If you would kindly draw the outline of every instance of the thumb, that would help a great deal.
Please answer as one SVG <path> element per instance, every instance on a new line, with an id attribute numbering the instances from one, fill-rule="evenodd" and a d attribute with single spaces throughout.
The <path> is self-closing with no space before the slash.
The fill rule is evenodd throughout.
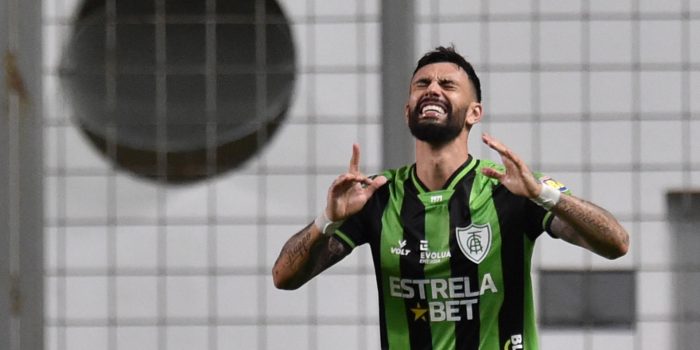
<path id="1" fill-rule="evenodd" d="M 496 179 L 500 181 L 505 174 L 500 172 L 495 169 L 487 167 L 481 169 L 483 175 L 484 175 L 488 177 Z"/>
<path id="2" fill-rule="evenodd" d="M 367 187 L 372 193 L 374 192 L 382 186 L 388 182 L 386 181 L 388 181 L 386 177 L 382 175 L 379 175 L 370 180 L 370 182 Z"/>

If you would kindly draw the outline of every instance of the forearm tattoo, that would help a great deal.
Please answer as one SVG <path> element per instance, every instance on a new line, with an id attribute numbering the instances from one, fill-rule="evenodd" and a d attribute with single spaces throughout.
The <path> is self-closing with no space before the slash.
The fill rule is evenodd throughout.
<path id="1" fill-rule="evenodd" d="M 563 238 L 567 238 L 584 245 L 593 251 L 601 255 L 608 257 L 617 255 L 614 252 L 620 244 L 627 246 L 629 243 L 629 237 L 610 212 L 592 203 L 579 198 L 570 197 L 571 201 L 561 201 L 555 210 L 555 214 L 563 221 L 556 228 Z"/>
<path id="2" fill-rule="evenodd" d="M 291 237 L 284 246 L 275 264 L 276 266 L 286 270 L 291 270 L 294 276 L 293 281 L 293 285 L 298 286 L 304 283 L 327 268 L 338 262 L 349 253 L 348 249 L 336 239 L 323 235 L 316 240 L 312 240 L 312 235 L 310 231 L 312 223 Z M 280 272 L 276 268 L 275 273 Z"/>
<path id="3" fill-rule="evenodd" d="M 330 237 L 325 245 L 326 249 L 318 249 L 316 253 L 314 258 L 315 262 L 313 265 L 312 276 L 316 275 L 339 261 L 349 253 L 343 244 L 342 244 L 336 239 L 331 239 Z"/>
<path id="4" fill-rule="evenodd" d="M 285 267 L 292 267 L 300 261 L 307 257 L 311 248 L 310 240 L 311 241 L 310 227 L 314 223 L 311 223 L 294 235 L 285 243 L 275 264 L 280 263 L 280 259 L 284 259 L 284 263 Z"/>
<path id="5" fill-rule="evenodd" d="M 573 200 L 578 201 L 583 204 L 583 207 L 579 206 L 574 206 L 567 202 L 563 202 L 560 210 L 565 213 L 567 217 L 576 217 L 586 226 L 592 228 L 598 232 L 605 232 L 608 225 L 607 220 L 602 219 L 607 219 L 607 215 L 602 217 L 591 212 L 587 206 L 592 206 L 592 203 L 581 199 L 575 199 Z M 602 208 L 599 209 L 604 212 Z"/>

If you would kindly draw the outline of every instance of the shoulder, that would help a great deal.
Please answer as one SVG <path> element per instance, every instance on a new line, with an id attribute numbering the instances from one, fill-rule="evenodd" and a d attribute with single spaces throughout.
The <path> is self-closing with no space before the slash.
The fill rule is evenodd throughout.
<path id="1" fill-rule="evenodd" d="M 476 178 L 475 182 L 496 185 L 500 184 L 498 180 L 490 178 L 482 174 L 481 169 L 484 168 L 492 168 L 502 172 L 506 168 L 502 165 L 491 160 L 485 159 L 479 159 L 479 162 L 476 168 Z M 569 188 L 564 184 L 556 180 L 550 176 L 542 172 L 537 171 L 533 171 L 532 174 L 537 181 L 556 189 L 563 193 L 571 194 Z"/>
<path id="2" fill-rule="evenodd" d="M 397 184 L 401 184 L 408 180 L 411 176 L 411 172 L 413 168 L 413 165 L 408 165 L 398 168 L 384 170 L 384 171 L 373 176 L 383 176 L 387 178 L 387 183 L 385 186 L 389 185 L 392 186 L 396 186 Z"/>
<path id="3" fill-rule="evenodd" d="M 496 169 L 500 171 L 504 170 L 506 168 L 501 164 L 495 162 L 495 161 L 488 159 L 477 159 L 478 162 L 476 166 L 477 173 L 481 173 L 480 169 L 485 168 L 492 168 Z"/>
<path id="4" fill-rule="evenodd" d="M 492 168 L 500 172 L 506 171 L 504 166 L 493 161 L 488 159 L 478 159 L 478 162 L 475 168 L 475 174 L 474 185 L 482 187 L 487 186 L 495 187 L 501 183 L 498 180 L 487 176 L 482 173 L 482 169 L 487 168 Z"/>

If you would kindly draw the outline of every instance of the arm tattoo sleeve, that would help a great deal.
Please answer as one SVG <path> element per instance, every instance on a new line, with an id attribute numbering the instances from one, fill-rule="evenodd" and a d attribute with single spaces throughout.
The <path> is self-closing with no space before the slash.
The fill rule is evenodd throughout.
<path id="1" fill-rule="evenodd" d="M 612 214 L 600 207 L 590 202 L 571 196 L 560 202 L 554 210 L 556 216 L 552 224 L 552 230 L 555 235 L 571 243 L 579 245 L 607 258 L 615 258 L 625 254 L 629 242 L 629 236 Z"/>
<path id="2" fill-rule="evenodd" d="M 284 284 L 290 289 L 298 288 L 312 278 L 329 267 L 336 263 L 349 254 L 350 249 L 341 243 L 334 237 L 322 235 L 314 239 L 310 230 L 312 223 L 291 237 L 283 247 L 273 269 L 273 274 L 276 276 L 282 274 L 289 277 L 289 282 Z"/>

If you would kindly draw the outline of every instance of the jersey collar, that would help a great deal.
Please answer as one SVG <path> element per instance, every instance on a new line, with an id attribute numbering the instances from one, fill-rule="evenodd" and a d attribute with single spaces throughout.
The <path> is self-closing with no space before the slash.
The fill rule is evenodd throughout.
<path id="1" fill-rule="evenodd" d="M 469 154 L 467 159 L 450 177 L 446 182 L 445 186 L 438 191 L 453 190 L 457 183 L 470 171 L 474 168 L 478 161 Z M 421 181 L 418 177 L 416 173 L 416 164 L 414 163 L 411 170 L 411 178 L 413 182 L 419 193 L 427 193 L 431 192 Z"/>

